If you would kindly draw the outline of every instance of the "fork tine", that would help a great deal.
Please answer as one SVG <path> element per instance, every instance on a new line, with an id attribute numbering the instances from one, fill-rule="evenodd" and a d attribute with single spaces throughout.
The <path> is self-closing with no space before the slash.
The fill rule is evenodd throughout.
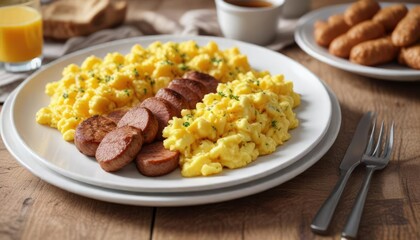
<path id="1" fill-rule="evenodd" d="M 376 125 L 376 115 L 374 115 L 372 120 L 373 122 L 373 124 L 370 136 L 367 147 L 365 153 L 365 154 L 370 155 L 372 154 L 372 148 L 374 140 L 375 131 Z"/>
<path id="2" fill-rule="evenodd" d="M 385 147 L 384 151 L 383 158 L 388 160 L 391 154 L 393 147 L 394 129 L 394 121 L 393 121 L 390 128 L 388 138 Z"/>
<path id="3" fill-rule="evenodd" d="M 382 121 L 377 143 L 375 149 L 373 153 L 373 156 L 378 157 L 379 157 L 380 153 L 380 148 L 382 147 L 383 137 L 384 121 Z"/>

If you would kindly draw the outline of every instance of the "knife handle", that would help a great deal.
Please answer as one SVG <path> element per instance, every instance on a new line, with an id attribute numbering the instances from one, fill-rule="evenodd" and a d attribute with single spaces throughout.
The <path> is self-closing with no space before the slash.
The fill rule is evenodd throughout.
<path id="1" fill-rule="evenodd" d="M 320 233 L 325 233 L 327 230 L 330 223 L 335 210 L 340 199 L 346 184 L 351 174 L 355 167 L 356 166 L 352 166 L 351 168 L 344 172 L 343 170 L 340 174 L 340 178 L 329 196 L 325 201 L 315 216 L 311 225 L 311 229 L 315 232 Z"/>
<path id="2" fill-rule="evenodd" d="M 364 179 L 362 187 L 359 192 L 357 197 L 353 208 L 348 218 L 343 231 L 342 233 L 342 237 L 349 238 L 356 238 L 357 236 L 358 230 L 364 207 L 368 191 L 370 185 L 370 181 L 375 170 L 374 168 L 369 168 L 368 166 L 367 170 L 367 174 Z"/>

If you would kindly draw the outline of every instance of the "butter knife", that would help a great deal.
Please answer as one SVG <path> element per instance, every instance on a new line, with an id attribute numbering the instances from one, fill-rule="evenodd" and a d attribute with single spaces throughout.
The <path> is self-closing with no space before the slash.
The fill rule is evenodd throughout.
<path id="1" fill-rule="evenodd" d="M 363 154 L 367 145 L 369 132 L 372 122 L 374 115 L 372 112 L 366 112 L 363 116 L 359 122 L 352 140 L 340 165 L 340 177 L 337 183 L 332 191 L 330 195 L 325 201 L 315 216 L 311 225 L 311 229 L 315 232 L 320 233 L 325 233 L 327 230 L 332 218 L 334 212 L 348 180 L 355 167 L 359 165 Z"/>

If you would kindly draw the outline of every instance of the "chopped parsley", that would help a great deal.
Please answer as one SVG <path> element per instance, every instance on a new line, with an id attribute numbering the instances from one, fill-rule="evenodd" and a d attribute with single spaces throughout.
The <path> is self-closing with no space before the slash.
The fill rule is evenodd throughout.
<path id="1" fill-rule="evenodd" d="M 218 94 L 219 95 L 223 97 L 227 97 L 226 96 L 223 92 L 219 91 Z"/>
<path id="2" fill-rule="evenodd" d="M 94 72 L 91 70 L 88 72 L 89 77 L 94 78 L 95 76 Z"/>
<path id="3" fill-rule="evenodd" d="M 133 70 L 133 74 L 137 77 L 139 77 L 139 73 L 137 69 L 135 67 Z"/>
<path id="4" fill-rule="evenodd" d="M 166 61 L 162 61 L 161 64 L 164 65 L 174 65 L 174 63 L 168 60 L 164 60 Z"/>
<path id="5" fill-rule="evenodd" d="M 113 80 L 113 77 L 109 75 L 106 75 L 105 78 L 105 82 L 109 82 L 109 81 Z"/>
<path id="6" fill-rule="evenodd" d="M 274 119 L 271 123 L 271 125 L 273 128 L 277 128 L 277 121 L 275 120 Z"/>
<path id="7" fill-rule="evenodd" d="M 239 101 L 239 96 L 238 96 L 231 94 L 229 96 L 230 99 L 234 99 L 238 101 Z"/>
<path id="8" fill-rule="evenodd" d="M 179 67 L 182 71 L 186 71 L 190 69 L 189 68 L 187 65 L 183 64 L 182 63 Z"/>
<path id="9" fill-rule="evenodd" d="M 185 122 L 184 121 L 183 126 L 186 127 L 190 126 L 190 123 L 189 122 Z"/>
<path id="10" fill-rule="evenodd" d="M 224 60 L 219 58 L 213 57 L 212 59 L 211 57 L 211 62 L 217 65 L 218 64 Z"/>
<path id="11" fill-rule="evenodd" d="M 63 93 L 63 95 L 62 95 L 64 99 L 67 99 L 69 97 L 68 93 Z"/>

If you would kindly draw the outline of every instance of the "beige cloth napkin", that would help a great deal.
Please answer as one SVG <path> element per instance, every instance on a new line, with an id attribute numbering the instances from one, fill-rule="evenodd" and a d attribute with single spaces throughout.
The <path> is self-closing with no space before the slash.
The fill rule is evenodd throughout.
<path id="1" fill-rule="evenodd" d="M 184 35 L 205 35 L 222 36 L 217 20 L 216 11 L 211 9 L 199 9 L 186 12 L 177 22 L 154 12 L 143 12 L 140 20 L 135 22 L 128 22 L 127 24 L 114 29 L 110 29 L 102 30 L 85 37 L 75 37 L 70 39 L 63 43 L 53 42 L 49 41 L 45 42 L 43 51 L 44 59 L 43 63 L 49 62 L 67 54 L 84 48 L 94 46 L 101 43 L 143 35 L 169 34 Z M 293 42 L 293 34 L 297 19 L 280 19 L 277 38 L 270 44 L 265 47 L 278 51 Z M 4 102 L 11 91 L 13 91 L 25 78 L 29 76 L 29 73 L 14 74 L 5 72 L 3 68 L 0 68 L 0 103 Z"/>

